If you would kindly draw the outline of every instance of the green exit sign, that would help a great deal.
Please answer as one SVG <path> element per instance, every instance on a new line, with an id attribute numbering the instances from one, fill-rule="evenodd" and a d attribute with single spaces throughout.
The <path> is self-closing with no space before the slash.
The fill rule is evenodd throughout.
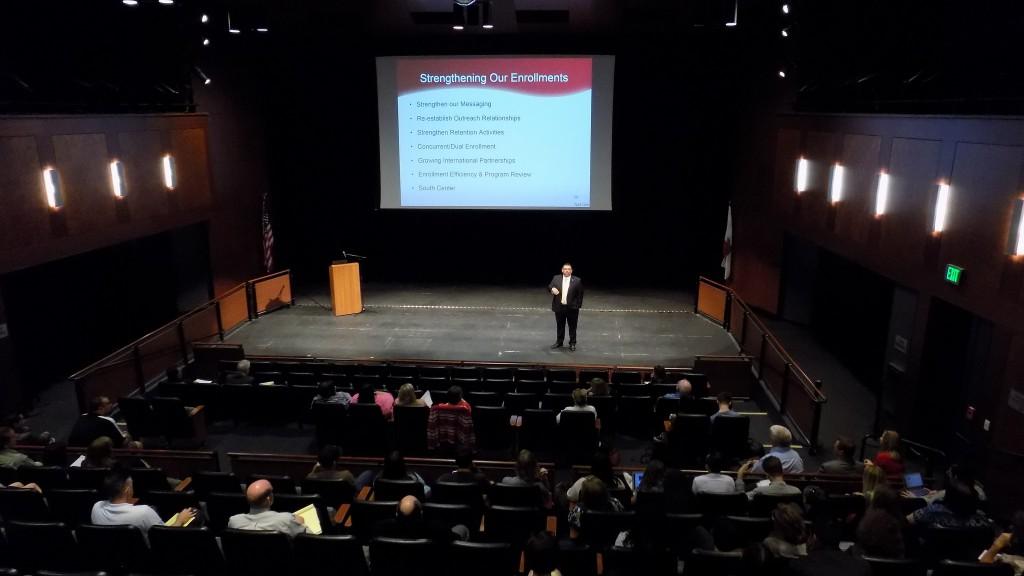
<path id="1" fill-rule="evenodd" d="M 963 273 L 963 268 L 947 263 L 945 271 L 945 281 L 954 285 L 959 285 L 962 279 Z"/>

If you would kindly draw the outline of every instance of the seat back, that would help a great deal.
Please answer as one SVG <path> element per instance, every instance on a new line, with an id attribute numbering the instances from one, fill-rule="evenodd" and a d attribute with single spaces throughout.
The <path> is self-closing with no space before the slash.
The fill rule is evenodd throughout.
<path id="1" fill-rule="evenodd" d="M 522 416 L 527 409 L 537 409 L 539 406 L 539 398 L 537 393 L 529 391 L 517 391 L 505 395 L 504 401 L 504 405 L 510 414 Z"/>
<path id="2" fill-rule="evenodd" d="M 101 525 L 83 524 L 76 529 L 77 541 L 85 555 L 86 565 L 92 569 L 120 573 L 131 571 L 146 571 L 149 557 L 149 549 L 139 528 L 129 525 Z"/>
<path id="3" fill-rule="evenodd" d="M 311 410 L 317 445 L 322 447 L 328 444 L 342 445 L 346 426 L 347 407 L 341 404 L 334 404 L 317 401 L 312 403 Z"/>
<path id="4" fill-rule="evenodd" d="M 451 504 L 463 504 L 479 508 L 482 504 L 482 489 L 481 485 L 475 482 L 444 482 L 438 481 L 432 485 L 431 501 L 440 503 Z"/>
<path id="5" fill-rule="evenodd" d="M 491 543 L 454 541 L 449 550 L 451 565 L 455 570 L 455 576 L 478 576 L 482 574 L 491 574 L 495 576 L 513 576 L 518 573 L 518 558 L 509 543 Z"/>
<path id="6" fill-rule="evenodd" d="M 862 557 L 869 563 L 873 576 L 925 576 L 927 572 L 926 566 L 916 559 L 888 558 L 866 556 Z"/>
<path id="7" fill-rule="evenodd" d="M 355 489 L 352 483 L 345 480 L 336 480 L 307 478 L 302 481 L 301 486 L 303 494 L 318 494 L 325 505 L 336 508 L 345 503 L 351 503 L 354 497 Z"/>
<path id="8" fill-rule="evenodd" d="M 519 507 L 539 507 L 543 505 L 543 494 L 539 486 L 533 485 L 511 485 L 499 483 L 490 486 L 490 500 L 492 504 L 504 506 Z"/>
<path id="9" fill-rule="evenodd" d="M 626 512 L 597 510 L 584 510 L 580 519 L 580 533 L 584 542 L 598 550 L 602 550 L 612 547 L 619 533 L 631 530 L 634 523 L 635 514 L 631 511 Z"/>
<path id="10" fill-rule="evenodd" d="M 587 463 L 591 460 L 597 447 L 598 437 L 595 421 L 596 417 L 594 413 L 582 411 L 562 411 L 558 418 L 558 437 L 561 443 L 561 452 L 564 458 L 573 464 Z"/>
<path id="11" fill-rule="evenodd" d="M 762 541 L 768 536 L 772 529 L 773 525 L 772 518 L 766 517 L 728 516 L 727 520 L 733 524 L 736 528 L 737 532 L 745 545 L 750 545 L 758 543 Z"/>
<path id="12" fill-rule="evenodd" d="M 133 468 L 129 471 L 132 479 L 133 491 L 137 496 L 143 495 L 152 490 L 168 490 L 170 487 L 167 481 L 167 476 L 161 468 Z"/>
<path id="13" fill-rule="evenodd" d="M 206 507 L 208 518 L 207 526 L 216 532 L 218 532 L 226 528 L 230 517 L 237 514 L 245 514 L 249 512 L 250 507 L 244 495 L 240 493 L 234 493 L 212 492 L 205 497 Z"/>
<path id="14" fill-rule="evenodd" d="M 161 396 L 162 397 L 154 397 L 150 400 L 157 429 L 161 434 L 169 439 L 174 438 L 187 438 L 192 436 L 192 428 L 189 415 L 181 398 Z"/>
<path id="15" fill-rule="evenodd" d="M 709 446 L 710 422 L 707 416 L 695 414 L 680 414 L 676 415 L 672 422 L 671 429 L 668 435 L 668 441 L 672 464 L 678 466 L 699 466 L 705 462 Z"/>
<path id="16" fill-rule="evenodd" d="M 309 575 L 323 572 L 326 566 L 336 566 L 343 567 L 343 574 L 357 576 L 367 576 L 369 572 L 361 545 L 354 535 L 320 535 L 300 534 L 293 540 L 294 558 L 296 565 L 295 574 Z"/>
<path id="17" fill-rule="evenodd" d="M 472 533 L 478 532 L 482 513 L 481 508 L 463 504 L 446 504 L 434 502 L 428 502 L 423 505 L 424 518 L 428 525 L 442 525 L 449 529 L 458 525 L 463 525 Z"/>
<path id="18" fill-rule="evenodd" d="M 424 485 L 417 481 L 412 479 L 385 479 L 379 477 L 375 480 L 373 490 L 374 498 L 378 500 L 397 501 L 406 496 L 414 496 L 422 502 L 424 499 Z"/>
<path id="19" fill-rule="evenodd" d="M 616 418 L 617 400 L 614 396 L 608 395 L 603 396 L 589 396 L 588 402 L 597 409 L 597 416 L 601 422 L 602 432 L 606 434 L 613 434 L 616 428 Z"/>
<path id="20" fill-rule="evenodd" d="M 427 451 L 427 424 L 429 416 L 429 406 L 401 406 L 395 405 L 394 412 L 395 428 L 397 447 L 404 455 L 424 455 Z"/>
<path id="21" fill-rule="evenodd" d="M 150 528 L 148 532 L 148 538 L 153 556 L 153 565 L 161 567 L 162 571 L 171 574 L 192 574 L 206 576 L 214 576 L 224 573 L 224 558 L 213 533 L 207 528 L 185 528 L 158 525 Z"/>
<path id="22" fill-rule="evenodd" d="M 925 532 L 925 548 L 924 557 L 936 560 L 946 559 L 961 561 L 970 561 L 976 559 L 980 551 L 985 549 L 991 544 L 994 535 L 992 529 L 985 527 L 973 528 L 958 528 L 935 526 L 929 526 Z"/>
<path id="23" fill-rule="evenodd" d="M 748 505 L 749 501 L 745 493 L 718 494 L 716 493 L 701 493 L 696 496 L 695 500 L 697 512 L 710 516 L 728 515 L 743 516 L 747 515 Z"/>
<path id="24" fill-rule="evenodd" d="M 21 572 L 30 573 L 41 569 L 62 570 L 73 570 L 80 567 L 81 559 L 78 545 L 69 527 L 60 522 L 32 522 L 8 521 L 6 528 L 6 533 L 9 547 L 14 564 Z"/>
<path id="25" fill-rule="evenodd" d="M 362 543 L 368 543 L 373 534 L 376 525 L 381 522 L 395 517 L 398 501 L 386 501 L 376 500 L 370 501 L 357 499 L 352 504 L 351 510 L 352 528 L 353 533 Z"/>
<path id="26" fill-rule="evenodd" d="M 618 397 L 617 408 L 617 432 L 645 440 L 649 440 L 652 435 L 653 405 L 650 395 L 634 396 L 624 396 Z"/>
<path id="27" fill-rule="evenodd" d="M 519 433 L 519 448 L 530 450 L 535 453 L 550 454 L 555 436 L 555 413 L 550 410 L 542 410 L 526 409 L 522 415 L 522 423 Z"/>
<path id="28" fill-rule="evenodd" d="M 291 573 L 291 545 L 287 534 L 272 531 L 242 530 L 227 529 L 220 535 L 228 574 L 235 576 L 277 576 Z"/>
<path id="29" fill-rule="evenodd" d="M 243 493 L 243 489 L 240 481 L 234 473 L 228 472 L 199 471 L 192 475 L 191 487 L 201 499 L 213 492 L 230 493 Z"/>
<path id="30" fill-rule="evenodd" d="M 45 522 L 53 519 L 44 497 L 34 490 L 17 488 L 1 488 L 0 493 L 0 515 L 6 523 L 15 520 L 30 522 Z"/>
<path id="31" fill-rule="evenodd" d="M 380 456 L 384 454 L 389 447 L 386 423 L 380 408 L 375 404 L 360 404 L 354 403 L 349 405 L 344 447 L 347 455 L 373 455 Z"/>
<path id="32" fill-rule="evenodd" d="M 748 443 L 750 420 L 748 416 L 721 416 L 714 419 L 711 428 L 711 444 L 712 450 L 718 451 L 730 458 L 739 458 L 745 456 L 748 450 Z"/>
<path id="33" fill-rule="evenodd" d="M 572 396 L 568 393 L 559 393 L 549 392 L 541 397 L 541 409 L 550 410 L 557 414 L 563 409 L 573 404 Z"/>
<path id="34" fill-rule="evenodd" d="M 57 466 L 22 466 L 18 468 L 17 474 L 18 480 L 25 484 L 34 483 L 38 485 L 45 491 L 56 488 L 63 488 L 67 487 L 68 481 L 67 474 L 64 468 Z"/>
<path id="35" fill-rule="evenodd" d="M 70 467 L 67 470 L 70 487 L 83 489 L 102 490 L 103 484 L 106 477 L 111 473 L 111 469 L 107 467 L 98 468 Z M 133 485 L 135 483 L 133 477 Z"/>
<path id="36" fill-rule="evenodd" d="M 434 574 L 434 564 L 431 560 L 431 548 L 433 544 L 430 540 L 424 539 L 411 540 L 388 538 L 374 538 L 370 543 L 370 559 L 373 576 L 414 576 L 421 575 L 426 576 Z"/>
<path id="37" fill-rule="evenodd" d="M 54 489 L 46 492 L 46 499 L 52 514 L 55 519 L 70 526 L 75 526 L 90 522 L 92 506 L 100 499 L 97 490 L 79 489 Z"/>
<path id="38" fill-rule="evenodd" d="M 118 414 L 126 423 L 128 432 L 135 438 L 140 439 L 144 437 L 161 435 L 149 401 L 142 397 L 120 397 L 117 402 Z"/>
<path id="39" fill-rule="evenodd" d="M 1001 563 L 983 564 L 976 561 L 968 562 L 963 561 L 943 560 L 938 564 L 933 572 L 933 576 L 1012 576 L 1014 573 L 1013 567 L 1009 564 Z"/>
<path id="40" fill-rule="evenodd" d="M 484 537 L 487 541 L 498 542 L 508 542 L 517 550 L 521 550 L 528 539 L 535 533 L 545 529 L 545 516 L 540 508 L 493 505 L 485 513 L 485 532 Z"/>
<path id="41" fill-rule="evenodd" d="M 796 505 L 801 508 L 803 507 L 802 493 L 798 493 L 790 495 L 772 495 L 756 493 L 749 506 L 749 511 L 750 515 L 760 517 L 769 517 L 779 505 L 788 503 Z"/>
<path id="42" fill-rule="evenodd" d="M 693 549 L 690 558 L 686 564 L 688 573 L 692 569 L 692 573 L 709 576 L 737 576 L 743 573 L 743 557 L 741 552 L 722 552 L 710 550 Z"/>
<path id="43" fill-rule="evenodd" d="M 491 407 L 502 406 L 502 398 L 496 391 L 471 391 L 467 393 L 466 399 L 474 408 L 485 406 Z"/>
<path id="44" fill-rule="evenodd" d="M 473 419 L 478 449 L 504 450 L 511 447 L 511 431 L 509 419 L 509 411 L 503 406 L 474 406 Z"/>

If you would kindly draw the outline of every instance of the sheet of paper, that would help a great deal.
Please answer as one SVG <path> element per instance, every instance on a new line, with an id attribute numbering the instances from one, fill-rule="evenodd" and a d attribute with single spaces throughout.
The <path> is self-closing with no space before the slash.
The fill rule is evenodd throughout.
<path id="1" fill-rule="evenodd" d="M 312 534 L 318 535 L 322 534 L 322 529 L 319 517 L 314 505 L 311 504 L 295 512 L 296 515 L 302 517 L 308 532 Z"/>

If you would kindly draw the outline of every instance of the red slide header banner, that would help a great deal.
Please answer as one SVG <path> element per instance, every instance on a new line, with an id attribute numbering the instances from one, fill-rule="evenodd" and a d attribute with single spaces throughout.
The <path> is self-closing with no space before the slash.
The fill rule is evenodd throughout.
<path id="1" fill-rule="evenodd" d="M 565 95 L 592 89 L 592 58 L 565 58 L 473 58 L 427 59 L 411 58 L 399 59 L 397 63 L 397 88 L 399 96 L 412 92 L 431 89 L 477 87 L 490 88 L 540 95 Z"/>

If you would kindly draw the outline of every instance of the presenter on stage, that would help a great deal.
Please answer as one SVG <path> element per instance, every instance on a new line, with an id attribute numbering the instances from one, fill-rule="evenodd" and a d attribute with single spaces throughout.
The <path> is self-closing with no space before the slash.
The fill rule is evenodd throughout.
<path id="1" fill-rule="evenodd" d="M 549 285 L 549 290 L 552 295 L 552 309 L 555 314 L 557 330 L 557 341 L 550 347 L 554 349 L 562 347 L 564 340 L 566 322 L 569 328 L 569 350 L 575 351 L 577 339 L 577 326 L 579 311 L 582 306 L 583 296 L 583 286 L 580 278 L 572 274 L 572 264 L 566 263 L 562 266 L 561 274 L 555 275 Z"/>

